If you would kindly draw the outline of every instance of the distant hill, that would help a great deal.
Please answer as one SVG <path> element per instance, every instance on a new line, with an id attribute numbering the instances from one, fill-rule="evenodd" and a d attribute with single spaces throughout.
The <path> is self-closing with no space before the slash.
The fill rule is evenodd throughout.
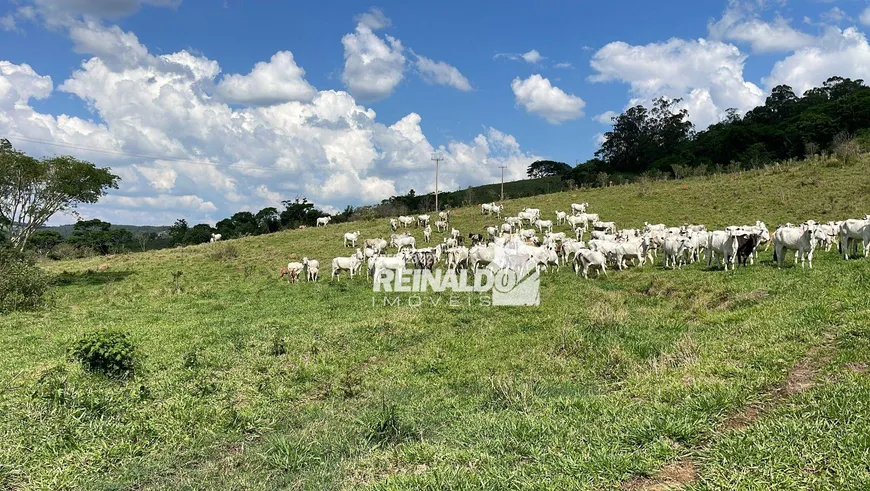
<path id="1" fill-rule="evenodd" d="M 169 230 L 170 226 L 148 226 L 126 225 L 113 225 L 109 228 L 114 229 L 126 229 L 134 235 L 141 233 L 157 233 Z M 65 225 L 41 227 L 40 230 L 48 230 L 55 231 L 66 237 L 72 234 L 74 228 L 74 224 Z"/>

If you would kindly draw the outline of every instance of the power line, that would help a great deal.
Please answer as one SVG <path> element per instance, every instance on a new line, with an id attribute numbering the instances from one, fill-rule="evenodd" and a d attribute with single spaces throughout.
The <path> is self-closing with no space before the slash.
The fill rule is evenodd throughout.
<path id="1" fill-rule="evenodd" d="M 148 160 L 160 160 L 209 166 L 218 168 L 220 167 L 265 170 L 274 170 L 274 168 L 270 168 L 249 164 L 238 164 L 223 162 L 204 162 L 181 158 L 139 154 L 101 149 L 82 145 L 55 142 L 48 140 L 40 139 L 17 134 L 10 134 L 9 136 L 21 141 L 58 147 L 69 148 L 80 150 L 132 158 L 138 158 Z"/>

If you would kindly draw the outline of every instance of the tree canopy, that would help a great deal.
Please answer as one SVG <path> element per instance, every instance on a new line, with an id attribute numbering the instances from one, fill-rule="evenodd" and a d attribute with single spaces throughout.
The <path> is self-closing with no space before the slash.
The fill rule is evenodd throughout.
<path id="1" fill-rule="evenodd" d="M 530 164 L 527 170 L 527 174 L 529 178 L 538 178 L 567 175 L 571 170 L 571 166 L 565 163 L 548 160 L 539 160 Z"/>
<path id="2" fill-rule="evenodd" d="M 33 158 L 13 148 L 8 140 L 0 138 L 0 220 L 3 224 L 0 229 L 15 247 L 23 251 L 30 236 L 51 217 L 58 212 L 73 212 L 80 203 L 95 203 L 111 188 L 117 189 L 120 178 L 110 173 L 110 168 L 97 168 L 94 164 L 68 156 L 58 156 L 40 159 Z"/>
<path id="3" fill-rule="evenodd" d="M 635 176 L 647 173 L 671 174 L 678 177 L 684 168 L 708 167 L 753 168 L 771 161 L 802 157 L 821 151 L 835 151 L 837 146 L 854 137 L 870 140 L 870 90 L 863 81 L 832 76 L 820 86 L 809 90 L 800 97 L 787 84 L 774 87 L 764 103 L 741 116 L 735 108 L 727 110 L 720 121 L 701 131 L 695 132 L 686 109 L 680 109 L 680 99 L 656 98 L 651 109 L 641 106 L 631 107 L 614 119 L 612 129 L 604 135 L 604 141 L 594 158 L 573 168 L 569 176 L 578 184 L 601 185 L 615 176 Z"/>

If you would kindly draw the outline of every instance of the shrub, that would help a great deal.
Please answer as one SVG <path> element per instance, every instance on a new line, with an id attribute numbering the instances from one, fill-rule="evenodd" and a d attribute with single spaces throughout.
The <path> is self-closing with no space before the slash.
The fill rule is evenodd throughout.
<path id="1" fill-rule="evenodd" d="M 120 377 L 133 376 L 138 356 L 136 348 L 125 332 L 114 329 L 102 329 L 87 333 L 74 344 L 70 352 L 72 357 L 81 363 L 87 369 L 110 376 Z"/>
<path id="2" fill-rule="evenodd" d="M 218 261 L 225 260 L 234 259 L 238 257 L 238 250 L 234 245 L 230 244 L 223 244 L 221 245 L 217 245 L 210 255 L 212 259 Z"/>
<path id="3" fill-rule="evenodd" d="M 390 404 L 383 402 L 381 408 L 370 416 L 370 420 L 367 423 L 367 432 L 366 436 L 369 441 L 376 444 L 395 444 L 415 438 L 416 434 L 413 428 L 401 415 L 398 408 L 395 404 Z"/>
<path id="4" fill-rule="evenodd" d="M 96 252 L 91 248 L 84 246 L 77 246 L 67 243 L 60 243 L 53 247 L 48 254 L 48 258 L 55 260 L 63 260 L 85 258 L 95 256 Z"/>
<path id="5" fill-rule="evenodd" d="M 50 282 L 49 276 L 22 255 L 13 249 L 0 246 L 0 313 L 22 310 L 30 310 L 38 307 L 43 303 L 44 295 L 49 288 Z"/>

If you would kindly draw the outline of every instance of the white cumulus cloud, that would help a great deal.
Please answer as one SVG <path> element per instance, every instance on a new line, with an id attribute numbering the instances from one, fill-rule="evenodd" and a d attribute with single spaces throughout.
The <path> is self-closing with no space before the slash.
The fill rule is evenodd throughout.
<path id="1" fill-rule="evenodd" d="M 376 101 L 388 97 L 403 79 L 406 62 L 401 41 L 389 35 L 382 39 L 374 31 L 389 25 L 389 21 L 379 10 L 374 10 L 359 17 L 355 32 L 347 34 L 341 40 L 344 50 L 345 61 L 342 80 L 353 96 L 365 101 Z"/>
<path id="2" fill-rule="evenodd" d="M 579 97 L 566 93 L 558 87 L 552 85 L 549 80 L 538 74 L 534 74 L 524 80 L 516 78 L 512 81 L 511 85 L 517 104 L 524 106 L 527 112 L 536 113 L 552 124 L 557 124 L 583 116 L 583 109 L 586 103 Z"/>
<path id="3" fill-rule="evenodd" d="M 234 74 L 226 76 L 221 80 L 217 87 L 217 92 L 228 102 L 259 105 L 265 105 L 291 101 L 310 101 L 318 91 L 304 79 L 305 71 L 296 64 L 293 55 L 290 51 L 281 51 L 272 56 L 269 62 L 260 62 L 256 64 L 250 73 L 246 75 Z"/>
<path id="4" fill-rule="evenodd" d="M 763 80 L 768 90 L 780 84 L 788 84 L 799 95 L 811 88 L 819 86 L 831 76 L 837 76 L 870 80 L 870 46 L 864 33 L 853 27 L 843 30 L 833 27 L 829 27 L 816 45 L 803 48 L 775 64 L 769 76 Z"/>
<path id="5" fill-rule="evenodd" d="M 94 113 L 94 121 L 36 109 L 32 101 L 54 95 L 53 80 L 25 64 L 0 61 L 0 135 L 8 136 L 14 145 L 35 156 L 56 154 L 59 148 L 101 166 L 108 166 L 122 178 L 120 187 L 99 203 L 79 209 L 86 218 L 100 218 L 117 223 L 167 224 L 182 216 L 192 223 L 213 222 L 243 209 L 253 210 L 276 205 L 276 201 L 303 196 L 327 210 L 343 209 L 347 205 L 369 204 L 413 188 L 420 194 L 433 191 L 431 153 L 438 151 L 446 158 L 441 165 L 441 190 L 497 181 L 501 165 L 507 166 L 506 179 L 523 178 L 528 164 L 543 157 L 523 151 L 514 137 L 489 127 L 468 141 L 453 141 L 435 147 L 423 133 L 423 118 L 413 111 L 391 124 L 378 121 L 373 110 L 360 104 L 351 94 L 339 90 L 315 90 L 313 97 L 263 105 L 232 106 L 209 91 L 220 86 L 220 64 L 215 60 L 185 51 L 156 56 L 131 33 L 93 20 L 73 23 L 66 32 L 71 35 L 76 28 L 76 51 L 88 54 L 82 65 L 58 85 L 59 96 L 75 98 Z M 259 82 L 259 64 L 240 86 L 253 90 Z M 34 141 L 43 140 L 55 144 L 47 146 Z M 274 57 L 264 65 L 276 65 Z"/>
<path id="6" fill-rule="evenodd" d="M 522 59 L 529 63 L 536 64 L 544 58 L 537 50 L 533 49 L 521 55 Z"/>
<path id="7" fill-rule="evenodd" d="M 461 74 L 459 70 L 453 66 L 441 61 L 437 62 L 423 56 L 413 53 L 417 57 L 415 65 L 422 78 L 429 83 L 451 86 L 461 91 L 472 91 L 471 85 L 467 78 Z"/>
<path id="8" fill-rule="evenodd" d="M 735 46 L 717 41 L 700 40 L 684 40 L 675 38 L 661 43 L 652 43 L 645 45 L 631 45 L 620 41 L 609 43 L 594 54 L 590 64 L 597 72 L 589 78 L 595 82 L 621 81 L 629 84 L 634 103 L 647 104 L 654 98 L 662 96 L 683 99 L 682 106 L 689 110 L 690 119 L 700 130 L 718 121 L 729 107 L 743 112 L 764 102 L 764 93 L 758 86 L 744 79 L 743 70 L 746 57 Z"/>
<path id="9" fill-rule="evenodd" d="M 619 113 L 612 111 L 605 111 L 605 112 L 595 116 L 593 119 L 601 124 L 610 125 L 612 124 L 612 118 L 613 118 L 619 115 Z"/>

